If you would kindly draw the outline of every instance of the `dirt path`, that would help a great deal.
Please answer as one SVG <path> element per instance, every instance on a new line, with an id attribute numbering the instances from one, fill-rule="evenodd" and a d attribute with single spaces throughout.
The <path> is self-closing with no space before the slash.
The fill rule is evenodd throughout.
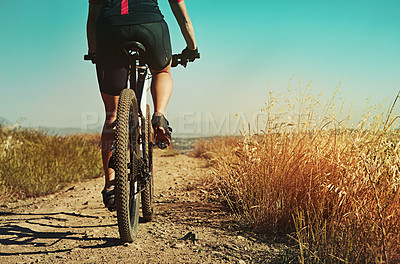
<path id="1" fill-rule="evenodd" d="M 257 240 L 253 234 L 236 231 L 231 217 L 212 196 L 204 183 L 210 171 L 201 160 L 182 155 L 163 157 L 161 151 L 156 151 L 155 156 L 155 205 L 156 215 L 153 222 L 140 224 L 137 240 L 133 244 L 125 245 L 120 243 L 115 213 L 108 212 L 102 205 L 100 192 L 103 186 L 103 179 L 98 179 L 73 185 L 59 193 L 42 198 L 25 200 L 9 204 L 0 208 L 0 263 L 242 263 L 261 263 L 282 262 L 282 251 L 285 246 L 277 242 L 268 243 Z"/>

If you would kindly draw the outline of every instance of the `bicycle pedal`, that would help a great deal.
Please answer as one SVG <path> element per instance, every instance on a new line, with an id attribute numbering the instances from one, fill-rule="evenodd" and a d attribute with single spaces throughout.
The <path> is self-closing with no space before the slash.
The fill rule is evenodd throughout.
<path id="1" fill-rule="evenodd" d="M 162 150 L 167 148 L 168 147 L 168 143 L 164 141 L 159 141 L 155 144 L 159 149 L 163 149 Z"/>

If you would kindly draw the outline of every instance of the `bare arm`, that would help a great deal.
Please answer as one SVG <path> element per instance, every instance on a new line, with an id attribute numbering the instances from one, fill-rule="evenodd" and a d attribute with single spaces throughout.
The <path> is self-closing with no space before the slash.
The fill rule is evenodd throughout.
<path id="1" fill-rule="evenodd" d="M 187 48 L 191 50 L 195 50 L 197 47 L 195 39 L 194 29 L 188 13 L 187 10 L 184 0 L 179 1 L 175 0 L 171 0 L 169 1 L 171 9 L 179 25 L 182 33 L 187 45 Z"/>
<path id="2" fill-rule="evenodd" d="M 88 48 L 89 54 L 97 52 L 96 51 L 96 38 L 95 36 L 96 24 L 99 13 L 100 13 L 101 5 L 97 4 L 89 4 L 89 9 L 87 23 L 87 34 Z"/>

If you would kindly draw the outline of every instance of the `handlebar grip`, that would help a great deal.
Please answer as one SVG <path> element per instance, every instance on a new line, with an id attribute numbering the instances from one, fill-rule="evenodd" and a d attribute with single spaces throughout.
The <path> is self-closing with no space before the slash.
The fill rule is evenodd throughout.
<path id="1" fill-rule="evenodd" d="M 92 61 L 92 62 L 94 65 L 96 61 L 95 60 L 95 54 L 85 54 L 84 56 L 84 60 L 87 61 Z"/>
<path id="2" fill-rule="evenodd" d="M 192 62 L 200 58 L 200 53 L 198 53 L 195 57 L 189 58 L 186 57 L 181 54 L 174 54 L 172 57 L 172 62 L 171 67 L 177 67 L 179 65 L 183 65 L 181 66 L 186 67 L 188 62 Z"/>

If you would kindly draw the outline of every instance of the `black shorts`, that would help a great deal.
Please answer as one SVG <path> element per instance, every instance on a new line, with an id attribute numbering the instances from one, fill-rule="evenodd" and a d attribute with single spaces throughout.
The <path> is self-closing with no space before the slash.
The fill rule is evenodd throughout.
<path id="1" fill-rule="evenodd" d="M 137 41 L 143 44 L 146 48 L 146 52 L 143 61 L 153 70 L 160 70 L 169 65 L 172 57 L 172 53 L 169 30 L 164 20 L 160 22 L 134 25 L 115 26 L 96 32 L 96 64 L 97 74 L 100 90 L 103 93 L 115 96 L 119 95 L 122 90 L 127 87 L 128 72 L 129 58 L 119 50 L 119 46 L 126 41 Z"/>

